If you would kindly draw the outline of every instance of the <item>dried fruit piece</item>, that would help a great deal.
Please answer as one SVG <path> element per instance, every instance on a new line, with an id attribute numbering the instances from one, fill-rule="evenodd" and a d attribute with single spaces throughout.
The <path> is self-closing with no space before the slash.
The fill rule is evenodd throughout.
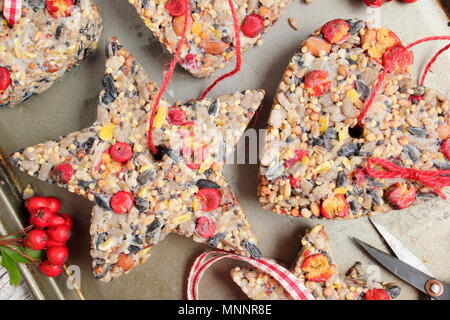
<path id="1" fill-rule="evenodd" d="M 328 72 L 323 70 L 314 70 L 309 73 L 305 78 L 305 88 L 311 93 L 315 96 L 320 96 L 329 91 L 329 90 L 331 86 L 331 81 L 328 76 Z"/>
<path id="2" fill-rule="evenodd" d="M 390 296 L 389 295 L 385 290 L 377 288 L 373 288 L 375 289 L 369 289 L 365 294 L 364 299 L 367 300 L 391 300 Z"/>
<path id="3" fill-rule="evenodd" d="M 293 158 L 285 161 L 284 163 L 284 167 L 287 168 L 291 167 L 294 164 L 299 161 L 302 161 L 303 158 L 308 156 L 308 151 L 304 150 L 296 150 Z"/>
<path id="4" fill-rule="evenodd" d="M 186 114 L 186 113 L 182 108 L 174 106 L 170 108 L 169 109 L 168 114 L 169 122 L 172 124 L 176 125 L 180 125 L 184 123 L 185 122 Z"/>
<path id="5" fill-rule="evenodd" d="M 69 182 L 71 179 L 73 175 L 74 171 L 72 165 L 68 163 L 62 163 L 54 168 L 53 171 L 54 177 L 55 175 L 55 180 L 65 184 Z"/>
<path id="6" fill-rule="evenodd" d="M 174 17 L 172 23 L 173 29 L 174 31 L 177 36 L 181 36 L 184 30 L 185 17 L 187 17 L 184 15 L 180 15 L 182 16 Z M 190 14 L 188 17 L 188 21 L 187 30 L 188 32 L 191 28 L 192 22 L 192 18 Z"/>
<path id="7" fill-rule="evenodd" d="M 222 41 L 203 40 L 199 43 L 200 48 L 204 49 L 207 54 L 218 55 L 222 54 L 225 50 L 229 48 L 230 45 Z"/>
<path id="8" fill-rule="evenodd" d="M 368 54 L 374 59 L 381 62 L 383 56 L 387 49 L 396 46 L 401 45 L 401 42 L 397 35 L 390 30 L 383 28 L 376 29 L 367 29 L 363 36 L 361 37 L 362 47 L 363 49 L 367 50 Z"/>
<path id="9" fill-rule="evenodd" d="M 406 73 L 409 66 L 413 64 L 414 60 L 414 56 L 412 51 L 407 49 L 402 46 L 395 46 L 386 50 L 382 58 L 383 62 L 386 72 L 393 72 Z"/>
<path id="10" fill-rule="evenodd" d="M 74 1 L 72 0 L 46 0 L 46 6 L 49 13 L 53 18 L 66 17 L 70 16 L 74 5 Z"/>
<path id="11" fill-rule="evenodd" d="M 344 42 L 350 35 L 349 30 L 350 32 L 350 24 L 346 21 L 342 19 L 335 19 L 325 24 L 321 29 L 321 33 L 326 40 L 331 44 Z"/>
<path id="12" fill-rule="evenodd" d="M 0 68 L 0 93 L 8 88 L 11 83 L 10 72 L 5 68 Z"/>
<path id="13" fill-rule="evenodd" d="M 440 152 L 449 160 L 450 160 L 450 138 L 446 138 L 442 143 L 440 148 Z"/>
<path id="14" fill-rule="evenodd" d="M 245 36 L 250 37 L 248 38 L 253 38 L 259 35 L 264 29 L 264 20 L 261 16 L 254 14 L 250 15 L 248 15 L 244 20 L 241 25 L 241 30 Z"/>
<path id="15" fill-rule="evenodd" d="M 310 37 L 306 40 L 305 45 L 310 52 L 311 52 L 314 56 L 319 57 L 323 51 L 324 54 L 328 54 L 331 50 L 331 44 L 322 38 L 321 37 L 317 37 L 311 36 L 313 37 Z"/>
<path id="16" fill-rule="evenodd" d="M 186 0 L 168 0 L 165 5 L 166 10 L 168 11 L 170 15 L 175 16 L 180 16 L 184 15 L 187 9 Z"/>
<path id="17" fill-rule="evenodd" d="M 133 156 L 133 152 L 132 148 L 128 143 L 122 142 L 118 142 L 111 146 L 109 151 L 111 158 L 115 161 L 122 163 L 124 163 L 130 160 Z"/>
<path id="18" fill-rule="evenodd" d="M 216 227 L 215 228 L 215 223 L 211 217 L 207 216 L 203 216 L 197 219 L 196 227 L 195 231 L 197 235 L 204 238 L 208 238 L 212 237 L 215 233 Z"/>
<path id="19" fill-rule="evenodd" d="M 385 197 L 387 201 L 397 209 L 404 209 L 410 207 L 416 198 L 416 189 L 413 185 L 408 188 L 407 184 L 403 183 L 397 182 L 390 187 L 385 193 Z"/>
<path id="20" fill-rule="evenodd" d="M 118 214 L 123 214 L 129 211 L 131 208 L 133 204 L 133 197 L 131 193 L 124 191 L 119 191 L 113 195 L 110 201 L 110 205 L 113 211 Z"/>
<path id="21" fill-rule="evenodd" d="M 328 219 L 332 219 L 336 217 L 342 217 L 340 218 L 346 217 L 349 209 L 348 204 L 344 195 L 342 193 L 337 195 L 332 195 L 327 198 L 322 202 L 321 209 L 321 213 L 324 218 Z"/>
<path id="22" fill-rule="evenodd" d="M 117 265 L 125 271 L 127 271 L 133 267 L 134 263 L 133 258 L 122 252 L 122 253 L 119 254 L 118 259 Z"/>
<path id="23" fill-rule="evenodd" d="M 208 212 L 216 209 L 220 206 L 221 196 L 221 195 L 219 191 L 220 190 L 214 189 L 205 188 L 198 191 L 195 196 L 200 200 L 201 208 L 203 211 Z"/>
<path id="24" fill-rule="evenodd" d="M 329 264 L 327 257 L 324 254 L 318 253 L 309 256 L 304 260 L 301 266 L 302 271 L 306 272 L 305 276 L 308 281 L 317 282 L 324 282 L 328 280 L 333 274 L 333 269 Z"/>

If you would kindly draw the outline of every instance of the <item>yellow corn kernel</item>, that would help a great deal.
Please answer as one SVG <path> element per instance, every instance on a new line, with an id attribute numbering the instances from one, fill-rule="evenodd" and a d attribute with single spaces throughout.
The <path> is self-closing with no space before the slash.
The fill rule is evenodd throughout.
<path id="1" fill-rule="evenodd" d="M 187 213 L 174 218 L 171 221 L 173 224 L 178 225 L 189 220 L 191 216 L 191 213 Z"/>
<path id="2" fill-rule="evenodd" d="M 327 161 L 328 162 L 323 163 L 318 166 L 317 165 L 316 172 L 320 174 L 321 173 L 328 171 L 332 167 L 331 162 Z"/>
<path id="3" fill-rule="evenodd" d="M 142 173 L 152 168 L 153 166 L 150 164 L 145 164 L 147 165 L 143 165 L 139 170 L 140 173 Z"/>
<path id="4" fill-rule="evenodd" d="M 319 124 L 320 132 L 323 133 L 328 129 L 329 121 L 328 117 L 322 115 L 319 119 Z"/>
<path id="5" fill-rule="evenodd" d="M 107 251 L 107 250 L 112 248 L 116 243 L 116 242 L 113 237 L 110 237 L 110 238 L 106 240 L 98 246 L 99 249 L 103 251 Z"/>
<path id="6" fill-rule="evenodd" d="M 196 198 L 198 197 L 194 197 L 193 201 L 192 202 L 192 207 L 194 212 L 196 212 L 200 210 L 200 201 Z"/>
<path id="7" fill-rule="evenodd" d="M 100 139 L 104 140 L 105 141 L 109 141 L 113 139 L 113 131 L 115 127 L 115 125 L 113 124 L 108 124 L 100 129 L 99 134 Z"/>
<path id="8" fill-rule="evenodd" d="M 199 175 L 200 174 L 204 173 L 207 169 L 209 169 L 212 163 L 213 162 L 211 157 L 207 157 L 209 158 L 207 159 L 203 162 L 201 164 L 198 170 Z"/>
<path id="9" fill-rule="evenodd" d="M 348 128 L 344 127 L 340 130 L 339 129 L 338 136 L 339 142 L 343 142 L 347 137 L 348 139 L 349 134 L 348 133 Z"/>
<path id="10" fill-rule="evenodd" d="M 149 248 L 146 248 L 141 251 L 141 255 L 143 256 L 147 255 L 147 254 L 149 251 L 151 247 L 147 247 Z"/>
<path id="11" fill-rule="evenodd" d="M 200 35 L 202 31 L 202 23 L 198 22 L 200 21 L 196 21 L 194 22 L 193 23 L 191 28 L 191 32 L 198 36 L 200 36 Z"/>
<path id="12" fill-rule="evenodd" d="M 351 168 L 351 164 L 350 160 L 346 157 L 345 156 L 342 160 L 342 164 L 348 169 L 350 170 Z"/>
<path id="13" fill-rule="evenodd" d="M 349 90 L 346 93 L 347 97 L 353 102 L 351 103 L 355 103 L 359 98 L 359 95 L 357 91 L 353 88 Z"/>
<path id="14" fill-rule="evenodd" d="M 334 193 L 337 194 L 345 194 L 347 191 L 348 190 L 344 187 L 341 187 L 334 189 Z"/>
<path id="15" fill-rule="evenodd" d="M 154 128 L 161 128 L 162 125 L 167 116 L 168 108 L 164 107 L 160 107 L 162 108 L 159 108 L 154 119 Z"/>

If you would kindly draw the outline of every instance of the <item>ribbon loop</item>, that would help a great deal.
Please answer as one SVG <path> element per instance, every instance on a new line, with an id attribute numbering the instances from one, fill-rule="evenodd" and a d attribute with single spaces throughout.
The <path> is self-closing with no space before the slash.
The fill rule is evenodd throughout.
<path id="1" fill-rule="evenodd" d="M 207 251 L 200 255 L 195 261 L 190 271 L 188 279 L 187 292 L 188 300 L 198 300 L 199 283 L 205 271 L 214 263 L 220 260 L 227 258 L 245 262 L 268 274 L 278 281 L 281 286 L 289 293 L 294 300 L 314 300 L 314 298 L 307 288 L 289 271 L 285 268 L 271 260 L 263 258 L 259 259 L 254 259 L 220 251 Z"/>

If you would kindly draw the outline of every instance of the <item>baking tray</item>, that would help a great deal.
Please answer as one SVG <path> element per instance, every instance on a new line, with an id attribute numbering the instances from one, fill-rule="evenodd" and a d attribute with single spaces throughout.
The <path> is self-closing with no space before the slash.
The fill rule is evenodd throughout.
<path id="1" fill-rule="evenodd" d="M 127 0 L 96 0 L 104 22 L 104 31 L 97 51 L 83 64 L 55 83 L 51 89 L 15 108 L 0 111 L 0 147 L 7 153 L 87 127 L 93 123 L 105 64 L 104 46 L 108 38 L 115 36 L 135 55 L 154 81 L 161 83 L 162 66 L 171 59 L 151 35 Z M 251 88 L 263 88 L 267 92 L 263 111 L 254 127 L 265 128 L 274 93 L 287 63 L 303 39 L 324 23 L 335 18 L 366 18 L 393 29 L 406 44 L 424 36 L 449 34 L 448 19 L 440 4 L 434 0 L 423 0 L 406 5 L 396 1 L 383 6 L 381 10 L 368 9 L 358 0 L 317 0 L 308 5 L 299 0 L 294 0 L 285 14 L 264 38 L 264 45 L 245 53 L 242 71 L 238 75 L 221 83 L 211 94 L 216 95 Z M 79 266 L 81 273 L 81 291 L 87 299 L 185 299 L 187 273 L 196 256 L 208 248 L 178 235 L 170 235 L 161 243 L 152 249 L 152 255 L 146 263 L 137 267 L 130 273 L 110 283 L 103 283 L 93 279 L 89 251 L 89 226 L 92 203 L 57 187 L 43 183 L 17 171 L 18 180 L 23 185 L 31 182 L 39 194 L 52 195 L 62 198 L 62 209 L 74 217 L 73 236 L 69 243 L 70 255 L 68 265 Z M 299 236 L 316 221 L 280 216 L 261 209 L 256 196 L 258 168 L 256 164 L 242 165 L 228 165 L 225 172 L 260 240 L 260 247 L 265 256 L 287 264 L 292 262 L 300 246 Z M 450 281 L 449 265 L 450 255 L 450 216 L 448 202 L 437 200 L 418 207 L 377 217 L 382 222 L 422 259 L 441 280 Z M 342 272 L 352 265 L 354 261 L 361 261 L 366 266 L 373 264 L 361 250 L 352 243 L 350 236 L 356 236 L 382 248 L 386 248 L 366 218 L 352 221 L 320 221 L 328 228 L 336 259 Z M 240 264 L 233 261 L 224 261 L 210 269 L 203 281 L 200 296 L 212 299 L 246 299 L 245 295 L 239 290 L 228 275 L 231 268 Z M 76 290 L 68 288 L 66 275 L 53 280 L 40 276 L 35 270 L 22 267 L 23 275 L 36 297 L 42 299 L 81 299 Z M 17 231 L 25 220 L 26 214 L 14 194 L 17 187 L 14 182 L 5 183 L 2 177 L 0 197 L 1 232 Z M 194 79 L 184 71 L 178 68 L 166 94 L 169 101 L 186 100 L 194 97 L 210 83 L 212 79 Z M 449 97 L 450 72 L 444 72 L 449 66 L 449 55 L 442 55 L 426 82 Z M 444 44 L 440 43 L 429 43 L 416 48 L 415 72 L 422 70 L 426 61 Z M 421 297 L 415 290 L 381 268 L 382 280 L 398 282 L 402 287 L 401 299 L 416 299 Z M 289 17 L 295 18 L 300 26 L 298 31 L 291 29 L 287 21 Z"/>

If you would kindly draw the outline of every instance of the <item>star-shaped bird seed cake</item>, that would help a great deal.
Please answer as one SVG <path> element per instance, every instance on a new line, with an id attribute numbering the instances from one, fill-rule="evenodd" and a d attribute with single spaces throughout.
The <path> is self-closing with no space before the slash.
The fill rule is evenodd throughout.
<path id="1" fill-rule="evenodd" d="M 216 248 L 234 252 L 245 256 L 260 257 L 260 252 L 256 245 L 257 240 L 233 192 L 222 174 L 225 152 L 237 142 L 263 99 L 264 91 L 250 90 L 172 106 L 167 101 L 161 100 L 154 120 L 153 141 L 158 148 L 158 154 L 154 155 L 147 149 L 147 135 L 151 110 L 158 90 L 155 84 L 151 82 L 138 62 L 114 37 L 107 46 L 106 71 L 102 79 L 103 89 L 100 94 L 96 122 L 90 127 L 44 143 L 21 150 L 11 155 L 12 163 L 21 170 L 46 182 L 59 185 L 96 203 L 93 211 L 90 231 L 91 237 L 91 252 L 95 277 L 106 282 L 121 275 L 148 258 L 149 248 L 160 241 L 171 231 Z"/>

